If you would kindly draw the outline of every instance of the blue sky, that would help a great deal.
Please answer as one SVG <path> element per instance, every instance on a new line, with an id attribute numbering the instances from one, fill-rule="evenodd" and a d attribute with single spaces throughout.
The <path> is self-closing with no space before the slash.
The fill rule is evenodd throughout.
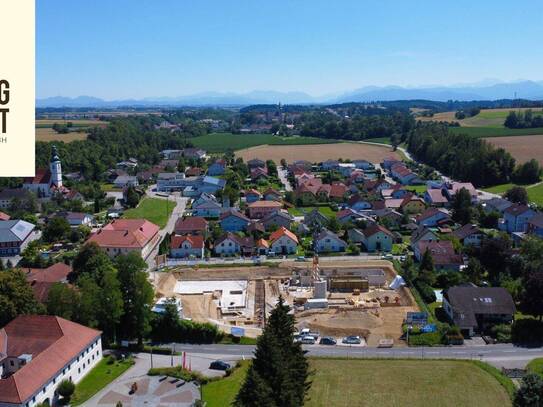
<path id="1" fill-rule="evenodd" d="M 302 91 L 315 95 L 345 91 L 369 85 L 446 85 L 481 81 L 490 78 L 508 81 L 520 79 L 543 80 L 543 53 L 540 48 L 543 35 L 543 9 L 538 1 L 432 1 L 355 0 L 349 1 L 292 0 L 288 1 L 232 0 L 213 1 L 201 0 L 37 0 L 36 23 L 36 49 L 37 97 L 89 95 L 109 99 L 178 96 L 207 91 L 242 92 L 257 90 Z"/>

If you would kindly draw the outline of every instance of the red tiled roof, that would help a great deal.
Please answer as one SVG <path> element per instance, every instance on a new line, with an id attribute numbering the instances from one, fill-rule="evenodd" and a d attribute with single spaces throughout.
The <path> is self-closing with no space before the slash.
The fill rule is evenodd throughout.
<path id="1" fill-rule="evenodd" d="M 258 247 L 262 247 L 269 248 L 269 242 L 264 239 L 260 239 L 256 242 L 256 246 Z"/>
<path id="2" fill-rule="evenodd" d="M 345 194 L 347 192 L 347 188 L 344 184 L 340 183 L 335 183 L 331 185 L 329 196 L 330 194 L 330 197 L 342 198 Z"/>
<path id="3" fill-rule="evenodd" d="M 57 263 L 52 265 L 47 268 L 35 268 L 21 269 L 25 274 L 27 281 L 46 282 L 52 283 L 65 281 L 72 270 L 71 266 L 67 265 L 63 263 Z"/>
<path id="4" fill-rule="evenodd" d="M 207 229 L 208 223 L 205 218 L 197 216 L 189 216 L 184 218 L 180 218 L 176 221 L 174 229 L 177 233 L 181 234 L 186 233 L 193 231 L 199 231 L 203 232 Z"/>
<path id="5" fill-rule="evenodd" d="M 244 191 L 245 196 L 253 194 L 254 195 L 262 196 L 262 195 L 258 190 L 254 189 L 248 189 Z"/>
<path id="6" fill-rule="evenodd" d="M 432 203 L 447 203 L 448 199 L 443 194 L 442 190 L 440 189 L 429 189 L 426 191 Z"/>
<path id="7" fill-rule="evenodd" d="M 221 214 L 220 216 L 220 220 L 222 220 L 230 216 L 234 216 L 248 222 L 251 220 L 248 218 L 242 213 L 234 209 L 229 209 Z"/>
<path id="8" fill-rule="evenodd" d="M 188 176 L 197 176 L 201 175 L 202 171 L 202 169 L 197 167 L 193 167 L 185 170 L 185 175 Z"/>
<path id="9" fill-rule="evenodd" d="M 420 253 L 423 254 L 428 250 L 430 253 L 434 262 L 434 264 L 438 265 L 455 264 L 463 264 L 462 256 L 455 253 L 453 243 L 447 239 L 443 241 L 420 241 L 418 245 Z"/>
<path id="10" fill-rule="evenodd" d="M 10 357 L 17 357 L 23 354 L 32 354 L 32 360 L 18 370 L 7 379 L 0 379 L 0 402 L 4 403 L 21 404 L 37 392 L 82 351 L 84 350 L 100 337 L 100 332 L 56 316 L 21 315 L 0 330 L 0 341 L 6 344 L 3 349 L 0 344 L 0 350 Z"/>
<path id="11" fill-rule="evenodd" d="M 3 212 L 0 211 L 0 221 L 3 221 L 10 220 L 11 217 L 7 214 Z"/>
<path id="12" fill-rule="evenodd" d="M 105 226 L 89 238 L 87 242 L 94 242 L 103 247 L 120 247 L 141 248 L 145 247 L 159 231 L 158 226 L 144 219 L 120 219 L 112 222 Z"/>
<path id="13" fill-rule="evenodd" d="M 254 202 L 249 204 L 248 207 L 249 208 L 282 208 L 283 204 L 281 202 L 275 201 L 256 201 Z"/>
<path id="14" fill-rule="evenodd" d="M 33 177 L 28 177 L 24 179 L 24 183 L 31 184 L 49 184 L 49 183 L 51 179 L 51 173 L 49 169 L 38 168 L 35 172 L 35 176 Z"/>
<path id="15" fill-rule="evenodd" d="M 444 215 L 448 219 L 449 215 L 438 209 L 433 207 L 427 209 L 422 213 L 415 218 L 415 219 L 417 223 L 427 219 L 433 216 L 440 214 Z"/>
<path id="16" fill-rule="evenodd" d="M 174 235 L 171 239 L 170 248 L 175 249 L 180 248 L 185 241 L 189 242 L 192 248 L 200 249 L 204 247 L 204 241 L 203 236 L 199 235 Z"/>
<path id="17" fill-rule="evenodd" d="M 269 240 L 272 243 L 283 236 L 287 236 L 298 244 L 298 239 L 296 235 L 295 234 L 284 227 L 281 227 L 270 235 Z"/>

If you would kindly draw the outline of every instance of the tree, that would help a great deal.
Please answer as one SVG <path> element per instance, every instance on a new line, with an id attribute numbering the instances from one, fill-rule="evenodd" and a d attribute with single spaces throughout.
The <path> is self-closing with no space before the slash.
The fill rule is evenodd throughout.
<path id="1" fill-rule="evenodd" d="M 79 300 L 77 292 L 71 287 L 63 283 L 54 283 L 50 289 L 47 298 L 47 313 L 51 315 L 55 315 L 70 320 L 75 320 L 78 314 Z"/>
<path id="2" fill-rule="evenodd" d="M 39 314 L 44 312 L 44 308 L 35 298 L 31 287 L 27 281 L 23 272 L 19 270 L 8 270 L 4 271 L 0 271 L 0 327 L 2 327 L 19 315 L 24 314 Z"/>
<path id="3" fill-rule="evenodd" d="M 150 325 L 151 313 L 150 308 L 153 303 L 154 292 L 150 283 L 148 282 L 146 273 L 147 265 L 138 253 L 133 252 L 126 255 L 119 256 L 114 260 L 118 271 L 118 277 L 122 294 L 124 312 L 121 321 L 122 333 L 127 338 L 137 338 L 139 347 L 143 345 L 143 338 L 150 330 Z"/>
<path id="4" fill-rule="evenodd" d="M 277 305 L 272 311 L 262 334 L 257 341 L 257 347 L 255 351 L 255 356 L 240 390 L 233 404 L 237 406 L 288 407 L 303 406 L 306 395 L 311 385 L 309 378 L 310 373 L 308 363 L 300 344 L 293 341 L 294 327 L 294 316 L 289 314 L 290 309 L 281 296 Z"/>
<path id="5" fill-rule="evenodd" d="M 126 192 L 126 205 L 131 208 L 135 208 L 138 204 L 140 200 L 140 197 L 133 186 L 129 186 Z"/>
<path id="6" fill-rule="evenodd" d="M 471 212 L 472 210 L 471 195 L 467 189 L 461 188 L 455 195 L 453 200 L 452 207 L 452 219 L 456 222 L 460 223 L 461 225 L 465 225 L 471 221 Z"/>
<path id="7" fill-rule="evenodd" d="M 64 398 L 66 402 L 70 402 L 69 401 L 75 390 L 75 385 L 72 381 L 68 380 L 64 380 L 59 383 L 57 390 L 58 394 Z"/>
<path id="8" fill-rule="evenodd" d="M 480 284 L 484 276 L 485 271 L 480 262 L 474 257 L 470 257 L 469 259 L 467 268 L 465 269 L 465 273 L 470 279 L 470 280 L 476 284 Z"/>
<path id="9" fill-rule="evenodd" d="M 164 308 L 164 312 L 156 316 L 153 321 L 152 340 L 159 342 L 170 342 L 174 334 L 178 330 L 180 323 L 179 313 L 174 298 L 171 298 L 166 301 Z"/>
<path id="10" fill-rule="evenodd" d="M 543 379 L 538 374 L 530 373 L 523 377 L 521 384 L 514 397 L 513 405 L 516 407 L 541 407 L 543 404 Z"/>
<path id="11" fill-rule="evenodd" d="M 96 266 L 99 261 L 100 260 L 104 262 L 110 261 L 106 254 L 102 250 L 95 242 L 91 242 L 84 245 L 80 250 L 74 259 L 72 267 L 74 276 L 78 276 L 85 272 L 91 273 Z"/>
<path id="12" fill-rule="evenodd" d="M 525 188 L 519 186 L 515 186 L 506 191 L 506 192 L 503 197 L 514 203 L 516 203 L 526 205 L 528 202 L 528 194 Z"/>
<path id="13" fill-rule="evenodd" d="M 518 166 L 515 170 L 513 174 L 513 178 L 515 182 L 523 184 L 529 184 L 539 182 L 541 173 L 541 168 L 538 161 L 534 159 L 532 159 Z"/>
<path id="14" fill-rule="evenodd" d="M 45 241 L 49 242 L 53 242 L 65 239 L 69 236 L 71 230 L 69 222 L 65 218 L 61 217 L 54 217 L 48 221 L 47 225 L 43 231 L 43 237 Z"/>
<path id="15" fill-rule="evenodd" d="M 543 297 L 541 294 L 543 291 L 543 268 L 540 267 L 538 270 L 532 272 L 524 279 L 523 290 L 520 296 L 520 301 L 519 308 L 524 313 L 532 315 L 540 320 L 542 319 L 543 313 Z"/>

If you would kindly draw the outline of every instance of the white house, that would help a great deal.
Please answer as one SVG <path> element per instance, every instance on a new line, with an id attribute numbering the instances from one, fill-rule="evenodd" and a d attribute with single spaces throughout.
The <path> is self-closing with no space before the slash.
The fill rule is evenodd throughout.
<path id="1" fill-rule="evenodd" d="M 392 233 L 387 229 L 377 224 L 375 224 L 368 227 L 362 231 L 364 237 L 362 241 L 367 251 L 370 252 L 379 251 L 388 252 L 392 250 L 393 243 L 394 237 Z"/>
<path id="2" fill-rule="evenodd" d="M 67 380 L 78 383 L 102 358 L 101 332 L 56 316 L 38 315 L 20 315 L 0 330 L 0 406 L 5 407 L 10 406 L 33 407 L 41 403 L 56 405 L 58 398 L 56 392 L 60 382 Z"/>
<path id="3" fill-rule="evenodd" d="M 334 233 L 326 229 L 323 229 L 316 239 L 315 242 L 315 249 L 317 253 L 326 252 L 342 252 L 346 250 L 347 244 Z"/>
<path id="4" fill-rule="evenodd" d="M 199 258 L 204 258 L 204 240 L 202 235 L 175 235 L 171 237 L 170 248 L 170 253 L 171 257 L 178 258 L 183 258 L 193 256 Z"/>
<path id="5" fill-rule="evenodd" d="M 298 246 L 298 239 L 296 235 L 284 227 L 281 227 L 270 235 L 269 244 L 270 242 L 270 250 L 278 254 L 291 254 L 296 253 Z"/>

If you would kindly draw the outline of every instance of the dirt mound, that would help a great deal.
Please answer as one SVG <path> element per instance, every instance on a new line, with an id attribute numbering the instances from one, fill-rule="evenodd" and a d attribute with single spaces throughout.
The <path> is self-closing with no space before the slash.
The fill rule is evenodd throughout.
<path id="1" fill-rule="evenodd" d="M 306 327 L 320 332 L 321 335 L 339 336 L 356 335 L 367 337 L 372 329 L 382 326 L 383 322 L 379 315 L 379 310 L 346 309 L 336 309 L 323 312 L 305 312 L 298 315 L 299 327 L 302 328 Z"/>

